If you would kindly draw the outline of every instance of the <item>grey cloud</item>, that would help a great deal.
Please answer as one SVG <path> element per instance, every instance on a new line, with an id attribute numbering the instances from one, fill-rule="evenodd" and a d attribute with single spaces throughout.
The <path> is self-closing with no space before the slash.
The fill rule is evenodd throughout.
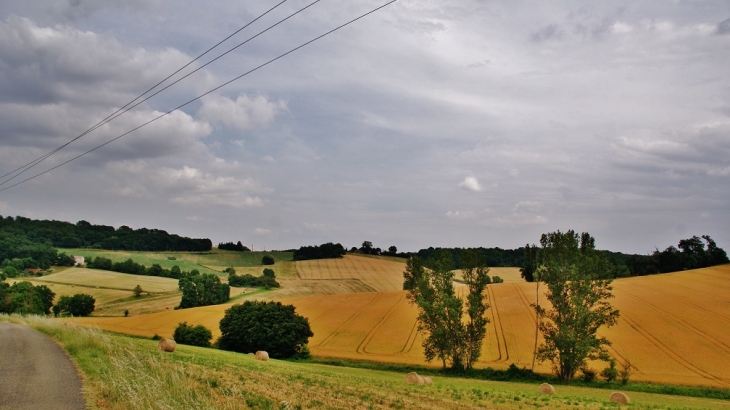
<path id="1" fill-rule="evenodd" d="M 540 42 L 555 39 L 559 40 L 563 35 L 563 30 L 556 24 L 549 24 L 538 29 L 534 31 L 530 35 L 530 39 L 534 42 Z"/>
<path id="2" fill-rule="evenodd" d="M 728 18 L 717 24 L 716 33 L 720 35 L 725 35 L 730 34 L 730 18 Z"/>

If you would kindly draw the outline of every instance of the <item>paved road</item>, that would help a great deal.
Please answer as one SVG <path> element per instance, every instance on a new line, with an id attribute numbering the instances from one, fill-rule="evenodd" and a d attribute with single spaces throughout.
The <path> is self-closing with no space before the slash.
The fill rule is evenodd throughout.
<path id="1" fill-rule="evenodd" d="M 27 409 L 37 410 L 52 409 L 85 409 L 85 403 L 81 393 L 82 384 L 78 372 L 62 348 L 48 337 L 28 327 L 7 323 L 0 323 L 0 409 L 22 410 Z"/>

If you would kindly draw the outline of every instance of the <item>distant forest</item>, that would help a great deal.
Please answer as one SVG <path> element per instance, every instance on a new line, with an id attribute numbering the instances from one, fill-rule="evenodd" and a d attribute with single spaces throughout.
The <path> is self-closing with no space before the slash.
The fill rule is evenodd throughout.
<path id="1" fill-rule="evenodd" d="M 126 226 L 121 226 L 116 229 L 111 226 L 95 225 L 83 220 L 74 224 L 67 222 L 43 220 L 34 220 L 19 216 L 14 218 L 10 216 L 4 218 L 0 215 L 0 253 L 5 253 L 4 257 L 19 257 L 12 250 L 28 246 L 41 245 L 64 248 L 77 248 L 84 247 L 111 250 L 148 251 L 210 251 L 212 247 L 211 239 L 194 239 L 168 233 L 164 230 L 143 228 L 135 230 Z"/>

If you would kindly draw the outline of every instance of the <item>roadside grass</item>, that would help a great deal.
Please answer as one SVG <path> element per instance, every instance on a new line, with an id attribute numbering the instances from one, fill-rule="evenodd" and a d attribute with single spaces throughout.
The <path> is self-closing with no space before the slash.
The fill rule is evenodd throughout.
<path id="1" fill-rule="evenodd" d="M 157 409 L 183 408 L 229 409 L 240 408 L 273 409 L 334 408 L 422 409 L 481 408 L 518 409 L 616 409 L 620 406 L 608 402 L 609 391 L 577 386 L 557 386 L 557 394 L 550 396 L 537 393 L 537 383 L 487 381 L 434 375 L 434 386 L 412 385 L 403 383 L 404 371 L 402 367 L 395 371 L 333 366 L 312 363 L 271 360 L 262 363 L 249 355 L 181 345 L 171 354 L 157 351 L 156 341 L 107 333 L 96 329 L 64 324 L 60 321 L 46 318 L 0 315 L 0 320 L 28 325 L 50 336 L 66 349 L 84 377 L 84 392 L 89 408 L 122 409 L 134 408 Z M 714 409 L 727 408 L 728 401 L 632 392 L 630 408 L 699 408 Z"/>

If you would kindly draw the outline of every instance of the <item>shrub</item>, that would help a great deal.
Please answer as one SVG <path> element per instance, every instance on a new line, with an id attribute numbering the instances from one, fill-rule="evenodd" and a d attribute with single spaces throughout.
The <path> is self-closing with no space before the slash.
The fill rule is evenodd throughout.
<path id="1" fill-rule="evenodd" d="M 275 262 L 274 258 L 269 255 L 264 255 L 262 258 L 262 265 L 274 265 L 275 263 Z"/>
<path id="2" fill-rule="evenodd" d="M 609 367 L 605 368 L 601 373 L 601 376 L 608 382 L 610 382 L 616 380 L 619 375 L 619 371 L 616 367 L 616 360 L 611 358 L 610 362 Z"/>
<path id="3" fill-rule="evenodd" d="M 139 297 L 140 297 L 143 291 L 143 290 L 140 285 L 136 285 L 134 289 L 133 290 L 134 296 L 138 298 Z"/>
<path id="4" fill-rule="evenodd" d="M 267 351 L 272 358 L 287 358 L 292 357 L 301 352 L 303 347 L 313 335 L 307 319 L 295 313 L 295 307 L 277 302 L 247 301 L 242 304 L 232 306 L 230 309 L 226 310 L 224 318 L 220 322 L 221 337 L 216 341 L 220 349 L 246 353 L 251 353 L 261 350 Z"/>
<path id="5" fill-rule="evenodd" d="M 212 336 L 211 331 L 202 325 L 191 326 L 186 323 L 188 322 L 183 322 L 178 325 L 173 334 L 173 338 L 177 343 L 195 346 L 205 347 L 209 347 Z"/>
<path id="6" fill-rule="evenodd" d="M 124 316 L 127 317 L 128 317 L 129 314 L 129 310 L 125 310 L 124 312 Z"/>
<path id="7" fill-rule="evenodd" d="M 624 360 L 626 361 L 622 364 L 622 368 L 619 374 L 620 380 L 623 385 L 627 384 L 629 380 L 633 366 L 631 364 L 629 360 Z"/>
<path id="8" fill-rule="evenodd" d="M 274 270 L 269 268 L 265 268 L 263 271 L 263 276 L 267 278 L 275 279 L 275 274 Z"/>
<path id="9" fill-rule="evenodd" d="M 579 370 L 581 370 L 581 378 L 582 378 L 584 382 L 589 382 L 587 383 L 593 382 L 596 378 L 596 371 L 588 368 L 587 367 L 583 367 Z"/>
<path id="10" fill-rule="evenodd" d="M 495 275 L 495 276 L 492 277 L 491 281 L 496 284 L 497 283 L 502 283 L 505 281 L 500 277 Z"/>

